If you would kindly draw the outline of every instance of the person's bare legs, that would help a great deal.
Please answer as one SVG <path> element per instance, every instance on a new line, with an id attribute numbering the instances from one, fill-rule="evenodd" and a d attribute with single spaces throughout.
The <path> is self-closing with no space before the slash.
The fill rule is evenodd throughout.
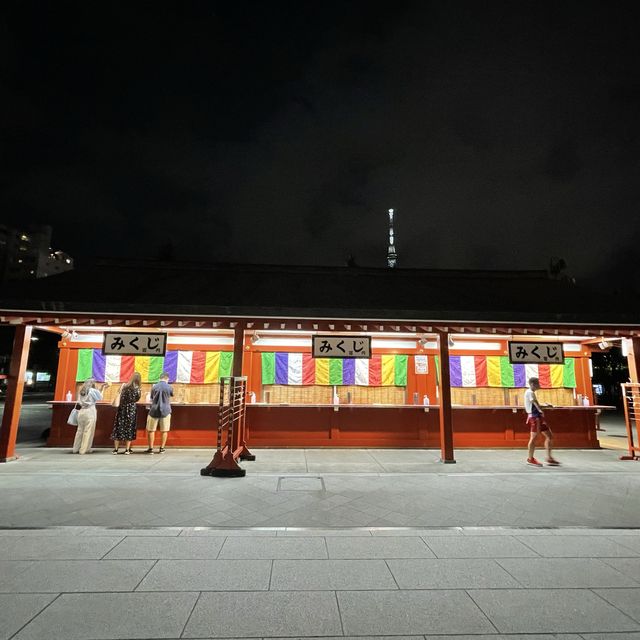
<path id="1" fill-rule="evenodd" d="M 552 445 L 553 443 L 552 438 L 552 434 L 549 430 L 544 432 L 545 438 L 545 446 L 547 461 L 554 461 L 552 453 Z"/>
<path id="2" fill-rule="evenodd" d="M 148 430 L 147 432 L 148 446 L 149 449 L 153 449 L 155 437 L 155 431 L 152 431 Z"/>
<path id="3" fill-rule="evenodd" d="M 131 440 L 126 440 L 125 443 L 125 450 L 130 450 L 131 448 Z"/>
<path id="4" fill-rule="evenodd" d="M 528 445 L 528 457 L 529 459 L 534 458 L 535 449 L 535 445 L 538 434 L 538 432 L 536 431 L 532 431 L 530 437 L 530 439 Z"/>
<path id="5" fill-rule="evenodd" d="M 118 452 L 117 451 L 119 448 L 119 440 L 115 439 L 114 442 L 114 451 Z"/>
<path id="6" fill-rule="evenodd" d="M 163 448 L 164 449 L 166 444 L 169 432 L 170 431 L 162 431 L 161 434 L 161 448 Z"/>

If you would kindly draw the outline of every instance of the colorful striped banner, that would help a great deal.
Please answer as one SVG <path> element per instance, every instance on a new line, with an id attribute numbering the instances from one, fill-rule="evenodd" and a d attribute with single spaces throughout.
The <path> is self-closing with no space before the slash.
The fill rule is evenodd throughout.
<path id="1" fill-rule="evenodd" d="M 220 378 L 232 375 L 233 352 L 168 351 L 164 357 L 158 356 L 104 356 L 100 349 L 78 349 L 78 365 L 76 373 L 76 381 L 83 381 L 91 377 L 100 382 L 122 383 L 128 381 L 135 371 L 140 372 L 143 383 L 156 383 L 164 370 L 169 374 L 171 382 L 191 384 L 205 384 L 218 383 Z"/>
<path id="2" fill-rule="evenodd" d="M 370 359 L 334 359 L 320 358 L 314 359 L 308 353 L 264 352 L 261 357 L 262 367 L 262 384 L 295 385 L 337 385 L 382 386 L 407 386 L 407 369 L 408 355 L 389 355 L 375 356 Z"/>
<path id="3" fill-rule="evenodd" d="M 573 358 L 567 358 L 564 365 L 550 365 L 546 364 L 534 365 L 511 364 L 507 356 L 473 356 L 450 356 L 450 374 L 452 387 L 501 387 L 522 388 L 528 386 L 528 379 L 536 376 L 540 381 L 541 388 L 554 388 L 567 387 L 572 388 L 576 386 L 575 373 L 575 362 Z"/>

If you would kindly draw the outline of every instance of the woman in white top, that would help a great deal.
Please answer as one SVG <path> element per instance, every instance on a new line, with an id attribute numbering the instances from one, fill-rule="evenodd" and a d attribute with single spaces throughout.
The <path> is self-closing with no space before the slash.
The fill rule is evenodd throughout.
<path id="1" fill-rule="evenodd" d="M 72 453 L 84 454 L 90 451 L 94 436 L 97 418 L 96 403 L 103 399 L 102 391 L 110 384 L 105 382 L 98 391 L 95 387 L 96 382 L 93 378 L 89 378 L 84 383 L 79 392 L 77 403 L 79 405 L 78 418 L 78 424 L 73 446 Z"/>

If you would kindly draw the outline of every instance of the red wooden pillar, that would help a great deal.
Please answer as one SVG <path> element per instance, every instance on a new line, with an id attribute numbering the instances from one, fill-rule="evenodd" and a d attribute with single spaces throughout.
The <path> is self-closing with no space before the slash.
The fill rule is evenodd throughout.
<path id="1" fill-rule="evenodd" d="M 0 462 L 6 462 L 15 459 L 15 446 L 18 428 L 30 343 L 32 332 L 32 327 L 27 325 L 17 325 L 10 365 L 8 386 L 1 426 L 0 427 Z"/>
<path id="2" fill-rule="evenodd" d="M 629 372 L 629 378 L 632 383 L 640 383 L 640 338 L 633 338 L 628 340 L 627 344 L 629 344 L 627 360 Z"/>
<path id="3" fill-rule="evenodd" d="M 234 330 L 234 341 L 233 364 L 233 368 L 232 375 L 235 377 L 242 377 L 244 347 L 244 325 L 239 323 Z"/>
<path id="4" fill-rule="evenodd" d="M 244 406 L 241 419 L 235 426 L 233 447 L 230 453 L 241 460 L 255 460 L 255 455 L 250 452 L 246 445 L 246 405 L 248 386 L 245 389 L 243 401 Z M 243 360 L 245 344 L 244 333 L 245 335 L 245 324 L 239 324 L 235 328 L 234 335 L 233 377 L 238 377 L 242 376 L 243 370 Z"/>
<path id="5" fill-rule="evenodd" d="M 438 332 L 440 353 L 439 402 L 440 406 L 439 413 L 440 429 L 441 461 L 447 464 L 456 462 L 454 457 L 452 415 L 449 359 L 449 353 L 448 334 L 443 332 Z"/>
<path id="6" fill-rule="evenodd" d="M 628 339 L 628 352 L 627 359 L 630 383 L 640 384 L 640 338 Z M 623 402 L 625 409 L 625 419 L 628 435 L 629 452 L 631 456 L 635 455 L 633 449 L 635 446 L 631 422 L 629 421 L 628 406 L 628 399 L 623 397 Z M 636 433 L 640 435 L 640 419 L 636 418 L 634 421 L 636 429 Z M 632 389 L 630 392 L 633 403 L 636 400 L 638 391 Z"/>

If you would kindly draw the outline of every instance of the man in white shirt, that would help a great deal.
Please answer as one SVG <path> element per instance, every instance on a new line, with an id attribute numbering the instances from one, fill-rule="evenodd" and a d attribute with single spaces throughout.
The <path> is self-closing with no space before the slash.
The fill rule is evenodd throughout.
<path id="1" fill-rule="evenodd" d="M 544 465 L 534 457 L 536 439 L 541 432 L 545 437 L 546 461 L 549 466 L 558 466 L 559 462 L 552 457 L 552 434 L 545 421 L 541 405 L 538 401 L 535 393 L 540 387 L 539 378 L 533 377 L 529 379 L 529 387 L 524 394 L 524 404 L 527 415 L 527 419 L 526 423 L 530 429 L 530 437 L 528 445 L 528 453 L 527 464 L 539 467 Z M 553 405 L 546 404 L 547 408 Z"/>

